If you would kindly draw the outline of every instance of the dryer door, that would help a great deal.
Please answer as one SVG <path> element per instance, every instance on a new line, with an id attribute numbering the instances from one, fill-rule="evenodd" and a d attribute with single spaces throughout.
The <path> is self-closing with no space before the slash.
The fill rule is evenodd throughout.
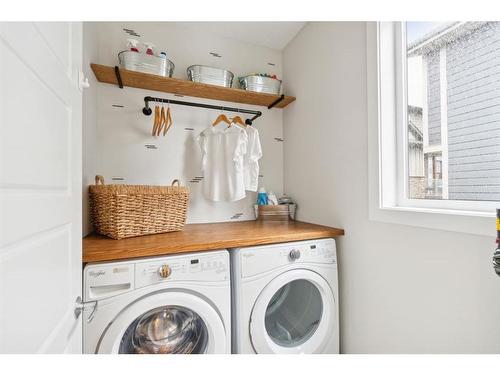
<path id="1" fill-rule="evenodd" d="M 257 299 L 251 314 L 250 329 L 252 343 L 257 353 L 321 353 L 330 338 L 334 333 L 337 312 L 335 297 L 327 282 L 318 274 L 310 270 L 296 269 L 281 274 L 275 278 L 266 286 Z"/>
<path id="2" fill-rule="evenodd" d="M 100 339 L 95 352 L 100 353 L 164 354 L 226 353 L 228 349 L 226 345 L 226 331 L 223 323 L 217 311 L 205 300 L 188 292 L 168 291 L 148 295 L 131 303 L 119 313 L 106 329 Z"/>

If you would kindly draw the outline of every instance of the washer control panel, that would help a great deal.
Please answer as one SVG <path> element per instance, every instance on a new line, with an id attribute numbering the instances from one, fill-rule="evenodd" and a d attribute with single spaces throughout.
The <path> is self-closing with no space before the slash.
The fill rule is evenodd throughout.
<path id="1" fill-rule="evenodd" d="M 131 291 L 135 289 L 159 283 L 185 282 L 222 281 L 229 280 L 230 276 L 229 269 L 229 254 L 226 250 L 196 254 L 176 255 L 131 261 L 96 263 L 87 265 L 84 270 L 84 301 L 99 300 Z"/>
<path id="2" fill-rule="evenodd" d="M 225 280 L 229 278 L 229 266 L 227 257 L 221 257 L 219 253 L 212 255 L 208 253 L 199 256 L 179 257 L 181 258 L 172 257 L 169 259 L 140 262 L 135 264 L 135 281 L 136 287 L 142 287 L 160 282 L 183 281 L 200 281 L 206 279 L 215 281 L 220 280 Z"/>
<path id="3" fill-rule="evenodd" d="M 306 241 L 277 245 L 262 246 L 253 248 L 241 249 L 240 256 L 243 277 L 247 277 L 259 274 L 277 268 L 292 264 L 311 263 L 336 265 L 336 248 L 334 239 L 323 239 L 317 240 Z"/>

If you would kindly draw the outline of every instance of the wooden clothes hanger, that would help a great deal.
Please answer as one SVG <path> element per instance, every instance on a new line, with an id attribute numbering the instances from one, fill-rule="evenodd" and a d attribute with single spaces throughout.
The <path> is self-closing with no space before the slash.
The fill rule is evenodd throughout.
<path id="1" fill-rule="evenodd" d="M 244 128 L 247 126 L 243 120 L 239 115 L 239 108 L 238 111 L 238 115 L 234 116 L 231 118 L 231 122 L 239 125 Z"/>
<path id="2" fill-rule="evenodd" d="M 163 135 L 164 136 L 165 136 L 170 128 L 173 124 L 169 102 L 168 103 L 168 107 L 167 109 L 166 120 Z"/>
<path id="3" fill-rule="evenodd" d="M 161 131 L 164 126 L 166 126 L 166 121 L 165 110 L 163 106 L 161 107 L 161 111 L 159 123 L 156 130 L 156 134 L 154 135 L 159 136 L 161 133 Z"/>
<path id="4" fill-rule="evenodd" d="M 159 125 L 160 114 L 160 110 L 159 106 L 155 106 L 155 112 L 154 119 L 153 123 L 152 136 L 155 136 L 157 131 L 158 123 Z"/>
<path id="5" fill-rule="evenodd" d="M 242 126 L 242 127 L 246 128 L 247 125 L 246 124 L 243 120 L 239 115 L 232 117 L 231 120 L 231 121 L 237 124 Z"/>
<path id="6" fill-rule="evenodd" d="M 215 126 L 222 122 L 224 122 L 229 125 L 227 126 L 229 127 L 231 126 L 231 122 L 228 118 L 224 113 L 221 113 L 215 120 L 212 125 L 213 126 Z M 222 106 L 221 109 L 222 110 L 223 110 Z"/>

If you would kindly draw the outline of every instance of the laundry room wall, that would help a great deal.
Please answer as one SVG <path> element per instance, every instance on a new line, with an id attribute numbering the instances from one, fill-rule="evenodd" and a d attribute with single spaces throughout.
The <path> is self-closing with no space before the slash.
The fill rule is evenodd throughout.
<path id="1" fill-rule="evenodd" d="M 362 22 L 315 22 L 307 24 L 284 51 L 284 71 L 286 93 L 299 99 L 284 112 L 284 188 L 300 204 L 299 220 L 345 228 L 346 235 L 338 240 L 340 283 L 340 317 L 341 353 L 500 353 L 500 297 L 500 281 L 491 268 L 491 257 L 494 245 L 494 225 L 492 221 L 492 236 L 481 236 L 368 221 L 368 144 L 367 105 L 366 24 Z"/>
<path id="2" fill-rule="evenodd" d="M 168 185 L 176 178 L 191 189 L 188 216 L 189 223 L 247 220 L 254 218 L 253 205 L 256 199 L 256 193 L 248 193 L 245 199 L 235 202 L 209 202 L 202 195 L 202 183 L 196 178 L 201 176 L 200 165 L 201 157 L 195 137 L 210 125 L 218 115 L 219 111 L 171 105 L 173 125 L 166 137 L 152 138 L 151 133 L 153 117 L 143 115 L 144 97 L 150 95 L 164 98 L 227 106 L 227 102 L 185 97 L 180 99 L 170 94 L 126 87 L 122 89 L 112 85 L 97 83 L 97 123 L 95 153 L 97 173 L 103 175 L 107 183 Z M 238 76 L 256 72 L 266 72 L 282 76 L 282 56 L 281 51 L 242 42 L 203 31 L 192 25 L 172 22 L 123 23 L 111 22 L 92 24 L 97 28 L 98 40 L 98 55 L 93 62 L 110 66 L 118 65 L 118 53 L 126 48 L 126 39 L 130 37 L 123 29 L 132 30 L 141 36 L 134 38 L 144 42 L 152 42 L 159 51 L 166 51 L 169 59 L 175 63 L 174 78 L 187 79 L 187 66 L 198 64 L 227 68 L 235 74 L 234 87 Z M 282 110 L 240 104 L 230 106 L 263 111 L 263 115 L 253 123 L 259 131 L 264 155 L 260 162 L 260 185 L 279 194 L 283 192 Z"/>

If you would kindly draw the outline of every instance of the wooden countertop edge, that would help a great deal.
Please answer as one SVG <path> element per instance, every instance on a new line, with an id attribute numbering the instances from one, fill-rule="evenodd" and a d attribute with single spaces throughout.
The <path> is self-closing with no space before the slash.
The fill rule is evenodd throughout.
<path id="1" fill-rule="evenodd" d="M 173 242 L 169 241 L 169 236 L 178 237 L 185 235 L 191 232 L 210 236 L 209 227 L 218 225 L 236 229 L 244 223 L 249 223 L 249 229 L 253 231 L 252 222 L 237 222 L 233 223 L 197 224 L 188 224 L 185 232 L 175 232 L 151 235 L 118 240 L 114 240 L 100 235 L 92 234 L 83 239 L 83 250 L 82 263 L 109 261 L 115 261 L 152 256 L 172 255 L 182 253 L 201 251 L 209 251 L 261 245 L 335 237 L 344 235 L 344 230 L 325 226 L 299 222 L 294 222 L 290 231 L 283 231 L 286 227 L 276 223 L 271 223 L 259 228 L 255 223 L 257 234 L 242 233 L 238 238 L 230 238 L 226 239 L 216 238 L 212 240 L 205 238 L 201 240 L 196 239 L 178 240 Z M 274 224 L 280 230 L 275 233 L 270 233 Z M 259 236 L 259 229 L 267 232 Z M 109 245 L 110 251 L 106 249 Z"/>

